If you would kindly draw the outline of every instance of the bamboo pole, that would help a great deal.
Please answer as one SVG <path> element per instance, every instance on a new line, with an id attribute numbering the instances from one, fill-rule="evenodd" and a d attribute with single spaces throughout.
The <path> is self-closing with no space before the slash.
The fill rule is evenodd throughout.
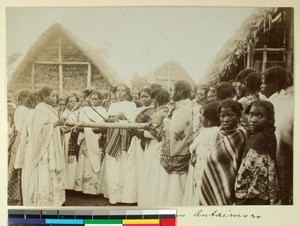
<path id="1" fill-rule="evenodd" d="M 87 77 L 87 86 L 90 86 L 91 84 L 91 65 L 89 62 L 88 66 Z"/>
<path id="2" fill-rule="evenodd" d="M 264 48 L 255 48 L 255 51 L 262 51 L 275 52 L 279 52 L 286 51 L 286 49 L 284 48 L 267 48 L 265 44 Z"/>
<path id="3" fill-rule="evenodd" d="M 84 127 L 93 128 L 116 129 L 145 129 L 150 127 L 152 125 L 149 123 L 119 123 L 93 123 L 75 122 L 66 122 L 65 125 L 71 127 Z"/>
<path id="4" fill-rule="evenodd" d="M 59 64 L 66 65 L 88 65 L 91 63 L 87 62 L 78 62 L 74 61 L 66 62 L 48 61 L 36 61 L 33 63 L 37 64 L 54 65 L 61 65 Z"/>
<path id="5" fill-rule="evenodd" d="M 267 50 L 263 51 L 263 55 L 262 66 L 262 71 L 265 71 L 266 70 L 267 58 L 267 51 L 265 51 Z M 267 46 L 265 44 L 264 46 L 265 50 Z"/>
<path id="6" fill-rule="evenodd" d="M 255 42 L 251 44 L 251 48 L 250 63 L 250 68 L 254 68 L 254 63 L 255 65 L 254 59 L 255 49 L 256 43 Z"/>

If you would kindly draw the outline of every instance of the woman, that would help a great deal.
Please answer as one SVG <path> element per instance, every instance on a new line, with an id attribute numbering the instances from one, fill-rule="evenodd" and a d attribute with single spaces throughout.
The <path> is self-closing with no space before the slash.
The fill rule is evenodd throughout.
<path id="1" fill-rule="evenodd" d="M 124 181 L 126 169 L 126 160 L 127 158 L 126 153 L 129 147 L 130 142 L 131 138 L 130 134 L 124 129 L 108 129 L 107 134 L 107 143 L 106 152 L 103 164 L 103 168 L 101 172 L 100 180 L 102 184 L 101 189 L 104 196 L 108 198 L 110 203 L 114 204 L 120 202 L 122 202 L 122 198 L 124 186 Z M 135 118 L 136 107 L 135 103 L 129 101 L 131 97 L 129 89 L 125 84 L 120 84 L 115 87 L 113 91 L 116 95 L 118 102 L 112 103 L 111 104 L 108 111 L 110 117 L 105 121 L 110 122 L 133 122 Z"/>
<path id="2" fill-rule="evenodd" d="M 28 205 L 35 206 L 61 206 L 65 201 L 65 191 L 63 175 L 63 149 L 61 139 L 60 127 L 65 123 L 65 119 L 59 119 L 58 113 L 54 108 L 56 101 L 56 94 L 51 87 L 44 87 L 39 91 L 39 95 L 42 102 L 37 105 L 33 115 L 31 131 L 32 131 L 32 144 L 31 163 L 33 168 L 32 170 L 31 183 L 29 187 L 29 196 Z"/>
<path id="3" fill-rule="evenodd" d="M 141 180 L 140 178 L 144 176 L 147 166 L 147 161 L 144 161 L 145 155 L 144 157 L 145 147 L 150 143 L 150 139 L 144 137 L 144 130 L 137 129 L 132 132 L 133 137 L 132 137 L 130 146 L 127 153 L 127 161 L 126 174 L 124 186 L 124 191 L 122 199 L 122 202 L 127 203 L 136 203 L 138 200 L 138 195 L 140 196 L 141 189 L 139 189 Z M 135 123 L 148 123 L 155 110 L 151 97 L 151 93 L 152 89 L 149 87 L 142 89 L 139 93 L 139 97 L 143 106 L 137 109 L 138 113 L 135 119 Z"/>
<path id="4" fill-rule="evenodd" d="M 28 205 L 28 190 L 30 182 L 32 172 L 31 157 L 32 148 L 31 143 L 31 127 L 34 110 L 37 105 L 40 101 L 39 96 L 37 92 L 31 92 L 28 96 L 28 101 L 27 101 L 29 109 L 30 109 L 26 119 L 25 120 L 22 133 L 21 134 L 20 143 L 18 148 L 14 167 L 16 168 L 14 169 L 22 169 L 21 178 L 22 191 L 23 205 L 26 206 Z"/>
<path id="5" fill-rule="evenodd" d="M 277 144 L 276 157 L 278 169 L 281 194 L 280 193 L 281 205 L 293 204 L 293 166 L 294 140 L 294 118 L 295 100 L 292 83 L 293 85 L 292 77 L 285 69 L 279 66 L 275 66 L 269 68 L 262 73 L 262 78 L 261 93 L 273 104 L 274 108 L 275 125 L 276 129 L 275 132 Z"/>
<path id="6" fill-rule="evenodd" d="M 242 108 L 241 104 L 233 100 L 227 99 L 220 103 L 218 110 L 218 114 L 220 118 L 221 126 L 215 141 L 215 148 L 207 158 L 200 184 L 199 205 L 230 205 L 235 202 L 234 187 L 236 176 L 238 171 L 245 146 L 246 138 L 246 131 L 244 128 L 238 127 L 240 121 Z"/>
<path id="7" fill-rule="evenodd" d="M 20 90 L 17 96 L 17 100 L 20 106 L 16 110 L 14 114 L 15 135 L 12 135 L 8 149 L 8 203 L 16 205 L 22 205 L 21 182 L 21 169 L 14 169 L 16 154 L 20 141 L 20 136 L 23 129 L 23 126 L 29 112 L 28 104 L 27 103 L 27 99 L 29 92 L 28 90 Z"/>
<path id="8" fill-rule="evenodd" d="M 153 127 L 148 129 L 144 132 L 144 136 L 150 139 L 150 142 L 146 145 L 144 155 L 144 168 L 143 173 L 140 174 L 141 176 L 139 184 L 138 203 L 139 206 L 154 206 L 158 204 L 158 196 L 160 180 L 160 171 L 161 167 L 160 162 L 161 142 L 160 135 L 164 119 L 168 116 L 168 113 L 170 109 L 166 106 L 170 100 L 170 96 L 167 90 L 161 88 L 153 90 L 151 96 L 155 103 L 156 109 L 155 113 L 151 117 L 150 122 Z"/>
<path id="9" fill-rule="evenodd" d="M 15 127 L 13 118 L 17 107 L 15 103 L 11 101 L 10 100 L 7 104 L 8 120 L 8 139 L 10 145 L 11 141 L 11 138 L 15 137 L 13 136 L 15 132 Z"/>
<path id="10" fill-rule="evenodd" d="M 100 172 L 104 151 L 103 147 L 100 147 L 99 140 L 103 134 L 99 133 L 95 133 L 91 128 L 84 128 L 84 130 L 79 136 L 78 141 L 80 144 L 80 149 L 79 153 L 77 170 L 76 174 L 75 189 L 76 191 L 80 191 L 87 194 L 97 195 L 101 193 L 100 191 L 101 181 L 99 180 L 100 176 Z M 103 97 L 100 92 L 93 91 L 90 96 L 92 106 L 83 108 L 80 113 L 80 117 L 79 121 L 88 123 L 95 122 L 95 123 L 104 122 L 104 119 L 108 117 L 108 113 L 101 105 Z"/>
<path id="11" fill-rule="evenodd" d="M 65 188 L 70 190 L 74 190 L 75 182 L 75 178 L 77 166 L 78 154 L 79 150 L 79 146 L 77 143 L 78 135 L 79 133 L 76 129 L 71 131 L 70 132 L 69 128 L 64 128 L 66 129 L 62 129 L 63 133 L 62 137 L 63 139 L 63 143 L 62 141 L 64 152 L 64 174 Z M 79 120 L 79 116 L 78 105 L 79 99 L 76 94 L 72 94 L 66 98 L 66 108 L 62 114 L 62 118 L 67 118 L 65 119 L 69 122 L 76 122 Z"/>
<path id="12" fill-rule="evenodd" d="M 183 80 L 179 80 L 174 85 L 174 93 L 172 93 L 172 97 L 175 102 L 174 108 L 171 111 L 169 117 L 164 120 L 162 135 L 162 140 L 160 160 L 162 168 L 160 172 L 160 177 L 161 183 L 159 189 L 158 205 L 165 206 L 177 206 L 182 205 L 188 170 L 188 166 L 190 158 L 190 154 L 188 148 L 189 144 L 191 141 L 193 132 L 192 115 L 192 104 L 189 98 L 191 89 L 191 86 L 189 82 Z"/>
<path id="13" fill-rule="evenodd" d="M 209 90 L 209 87 L 204 85 L 200 86 L 199 86 L 196 91 L 196 97 L 192 103 L 193 105 L 193 133 L 196 134 L 203 125 L 202 124 L 202 111 L 205 104 L 207 100 L 207 94 Z"/>
<path id="14" fill-rule="evenodd" d="M 237 199 L 237 204 L 242 205 L 273 205 L 278 202 L 279 196 L 279 187 L 276 160 L 276 137 L 274 133 L 275 129 L 274 124 L 274 106 L 268 101 L 256 100 L 247 107 L 245 111 L 248 117 L 248 129 L 250 134 L 246 144 L 241 165 L 239 169 L 235 184 L 235 195 Z"/>
<path id="15" fill-rule="evenodd" d="M 249 104 L 250 105 L 253 101 L 260 99 L 259 94 L 259 93 L 261 82 L 260 83 L 261 77 L 261 73 L 258 71 L 254 69 L 245 69 L 239 73 L 236 80 L 237 80 L 237 85 L 236 89 L 238 98 L 239 96 L 238 102 L 242 104 L 243 106 L 243 110 L 245 110 Z M 242 114 L 242 120 L 245 124 L 247 121 L 243 111 Z"/>
<path id="16" fill-rule="evenodd" d="M 203 127 L 201 127 L 198 136 L 196 136 L 193 142 L 189 148 L 192 156 L 190 164 L 183 203 L 184 206 L 195 206 L 199 205 L 199 193 L 201 181 L 202 176 L 204 167 L 206 163 L 207 157 L 210 155 L 211 151 L 215 149 L 215 143 L 216 137 L 219 131 L 220 122 L 217 111 L 220 102 L 212 102 L 205 105 L 203 111 L 203 116 L 202 121 Z"/>

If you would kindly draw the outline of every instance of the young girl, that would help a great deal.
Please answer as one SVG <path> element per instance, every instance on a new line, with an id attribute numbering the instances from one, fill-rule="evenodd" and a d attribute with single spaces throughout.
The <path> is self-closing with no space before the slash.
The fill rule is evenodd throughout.
<path id="1" fill-rule="evenodd" d="M 279 191 L 279 186 L 275 159 L 276 153 L 276 138 L 274 133 L 275 129 L 274 124 L 274 108 L 270 101 L 256 100 L 247 107 L 245 112 L 248 116 L 248 127 L 250 134 L 246 144 L 241 165 L 239 169 L 235 184 L 235 195 L 237 199 L 237 204 L 242 205 L 265 205 L 274 204 L 278 201 Z"/>
<path id="2" fill-rule="evenodd" d="M 232 205 L 235 201 L 234 186 L 236 177 L 240 164 L 245 146 L 247 132 L 243 127 L 238 127 L 241 117 L 242 105 L 234 100 L 226 99 L 220 103 L 218 110 L 221 126 L 215 140 L 215 148 L 207 158 L 200 184 L 199 199 L 199 205 Z"/>

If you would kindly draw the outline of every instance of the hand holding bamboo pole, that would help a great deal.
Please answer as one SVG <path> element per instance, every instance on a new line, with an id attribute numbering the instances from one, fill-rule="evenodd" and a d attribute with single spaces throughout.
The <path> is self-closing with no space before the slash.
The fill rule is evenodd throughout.
<path id="1" fill-rule="evenodd" d="M 65 126 L 73 127 L 75 126 L 80 128 L 81 127 L 98 128 L 109 129 L 107 128 L 114 129 L 144 129 L 146 130 L 152 127 L 153 126 L 149 123 L 126 123 L 122 122 L 114 123 L 103 123 L 105 122 L 100 123 L 74 122 L 66 122 Z"/>

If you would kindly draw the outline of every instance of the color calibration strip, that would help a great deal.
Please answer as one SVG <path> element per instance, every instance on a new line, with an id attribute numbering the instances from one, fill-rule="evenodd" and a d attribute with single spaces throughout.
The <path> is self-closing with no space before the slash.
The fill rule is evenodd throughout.
<path id="1" fill-rule="evenodd" d="M 52 226 L 70 226 L 74 225 L 85 226 L 176 226 L 176 210 L 128 210 L 92 210 L 94 211 L 82 210 L 78 211 L 72 210 L 8 210 L 8 226 L 39 226 L 43 225 Z"/>

